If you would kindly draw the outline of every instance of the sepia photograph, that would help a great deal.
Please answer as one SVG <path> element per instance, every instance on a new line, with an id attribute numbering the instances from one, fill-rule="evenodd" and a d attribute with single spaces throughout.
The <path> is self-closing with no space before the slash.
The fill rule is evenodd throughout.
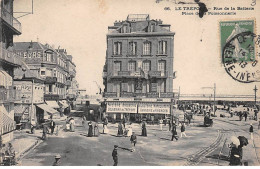
<path id="1" fill-rule="evenodd" d="M 150 166 L 227 166 L 260 166 L 260 102 L 260 0 L 88 0 L 0 0 L 0 138 L 0 166 Z"/>

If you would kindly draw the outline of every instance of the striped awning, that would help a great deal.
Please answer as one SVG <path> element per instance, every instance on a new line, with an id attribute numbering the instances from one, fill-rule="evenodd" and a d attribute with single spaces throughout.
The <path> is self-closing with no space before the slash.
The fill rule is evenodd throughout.
<path id="1" fill-rule="evenodd" d="M 47 105 L 51 107 L 52 108 L 60 108 L 60 107 L 56 101 L 46 101 Z"/>
<path id="2" fill-rule="evenodd" d="M 22 116 L 26 110 L 26 109 L 30 107 L 20 104 L 19 105 L 15 105 L 14 108 L 14 116 Z"/>
<path id="3" fill-rule="evenodd" d="M 59 112 L 46 104 L 40 104 L 36 106 L 38 106 L 38 107 L 47 112 L 50 114 L 54 114 Z"/>
<path id="4" fill-rule="evenodd" d="M 8 73 L 3 70 L 0 70 L 0 86 L 4 86 L 6 88 L 10 87 L 11 86 L 12 86 L 13 79 L 12 78 Z"/>
<path id="5" fill-rule="evenodd" d="M 66 100 L 62 100 L 58 102 L 63 106 L 61 107 L 66 108 L 70 106 L 68 105 Z"/>
<path id="6" fill-rule="evenodd" d="M 3 134 L 7 133 L 14 130 L 15 128 L 16 123 L 15 122 L 12 118 L 7 115 L 9 114 L 3 105 L 1 105 L 0 108 L 0 112 L 1 116 L 0 117 L 1 117 L 0 122 L 0 133 Z"/>

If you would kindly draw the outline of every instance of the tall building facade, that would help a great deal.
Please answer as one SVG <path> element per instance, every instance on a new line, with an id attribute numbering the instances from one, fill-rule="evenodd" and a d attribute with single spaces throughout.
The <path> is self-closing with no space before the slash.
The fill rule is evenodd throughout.
<path id="1" fill-rule="evenodd" d="M 113 26 L 108 26 L 106 62 L 103 71 L 103 81 L 105 86 L 104 95 L 107 105 L 106 113 L 116 119 L 121 119 L 126 113 L 133 118 L 145 117 L 149 119 L 157 118 L 165 115 L 170 114 L 171 109 L 170 105 L 174 97 L 173 92 L 173 61 L 174 37 L 175 33 L 170 31 L 170 24 L 165 24 L 160 20 L 150 19 L 150 16 L 145 14 L 130 14 L 125 21 L 115 21 Z"/>
<path id="2" fill-rule="evenodd" d="M 72 61 L 72 56 L 67 54 L 66 49 L 57 49 L 47 44 L 44 45 L 38 42 L 15 42 L 14 45 L 14 51 L 25 63 L 27 67 L 27 71 L 34 75 L 34 78 L 39 79 L 37 82 L 43 81 L 43 87 L 39 85 L 39 89 L 43 89 L 43 93 L 42 97 L 44 102 L 40 105 L 33 100 L 32 104 L 36 104 L 36 114 L 31 110 L 31 121 L 35 121 L 39 123 L 43 122 L 46 117 L 48 120 L 48 114 L 52 114 L 58 111 L 62 113 L 66 112 L 70 107 L 67 101 L 69 97 L 68 92 L 73 83 L 75 83 L 76 69 L 76 65 Z M 25 77 L 26 73 L 23 77 L 19 77 L 17 80 L 17 86 L 22 80 L 24 84 L 28 83 L 28 77 Z M 32 85 L 37 85 L 35 79 Z M 33 96 L 35 92 L 31 92 L 31 96 Z M 76 91 L 74 96 L 72 97 L 76 97 Z M 23 103 L 23 107 L 25 107 L 25 103 Z M 17 71 L 17 72 L 19 76 L 19 71 Z M 42 93 L 40 90 L 38 93 Z M 34 119 L 34 114 L 36 115 Z"/>
<path id="3" fill-rule="evenodd" d="M 8 142 L 8 141 L 12 140 L 13 136 L 13 132 L 11 132 L 15 129 L 14 114 L 14 103 L 17 99 L 17 93 L 13 86 L 14 68 L 21 67 L 22 63 L 21 59 L 13 52 L 13 35 L 19 35 L 22 33 L 21 28 L 21 24 L 13 15 L 13 0 L 2 0 L 0 8 L 0 67 L 0 135 L 2 138 L 4 143 Z"/>

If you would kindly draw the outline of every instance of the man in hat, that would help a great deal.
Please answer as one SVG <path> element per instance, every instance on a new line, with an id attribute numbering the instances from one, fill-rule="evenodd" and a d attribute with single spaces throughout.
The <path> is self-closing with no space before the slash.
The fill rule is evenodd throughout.
<path id="1" fill-rule="evenodd" d="M 53 166 L 59 166 L 61 162 L 61 158 L 60 154 L 57 154 L 55 157 L 55 163 L 54 161 Z"/>
<path id="2" fill-rule="evenodd" d="M 178 141 L 177 133 L 176 126 L 173 122 L 172 131 L 171 130 L 172 134 L 172 138 L 171 141 L 173 141 L 173 139 L 177 139 L 175 140 Z"/>
<path id="3" fill-rule="evenodd" d="M 118 155 L 117 151 L 118 147 L 117 145 L 114 145 L 114 148 L 112 154 L 113 159 L 114 163 L 113 167 L 114 166 L 117 166 L 118 162 Z"/>

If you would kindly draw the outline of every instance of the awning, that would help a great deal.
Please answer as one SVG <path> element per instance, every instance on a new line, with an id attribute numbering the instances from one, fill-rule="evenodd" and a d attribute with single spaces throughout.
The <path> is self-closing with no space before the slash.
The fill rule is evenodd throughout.
<path id="1" fill-rule="evenodd" d="M 63 106 L 61 107 L 66 108 L 70 106 L 68 105 L 66 100 L 62 100 L 58 102 Z"/>
<path id="2" fill-rule="evenodd" d="M 3 70 L 0 70 L 0 86 L 4 86 L 6 88 L 10 87 L 11 86 L 12 86 L 13 79 L 12 78 L 8 73 Z"/>
<path id="3" fill-rule="evenodd" d="M 21 104 L 17 105 L 15 105 L 14 108 L 14 116 L 22 116 L 26 110 L 26 109 L 30 107 L 26 106 L 25 106 Z"/>
<path id="4" fill-rule="evenodd" d="M 58 111 L 52 108 L 46 104 L 40 104 L 36 106 L 38 106 L 38 107 L 51 114 L 59 113 L 58 112 Z"/>
<path id="5" fill-rule="evenodd" d="M 47 105 L 51 107 L 52 108 L 60 108 L 60 107 L 57 103 L 56 101 L 46 101 Z"/>
<path id="6" fill-rule="evenodd" d="M 0 108 L 1 119 L 0 120 L 0 134 L 3 134 L 11 131 L 15 129 L 15 122 L 12 118 L 8 116 L 9 114 L 3 105 L 1 105 Z"/>

